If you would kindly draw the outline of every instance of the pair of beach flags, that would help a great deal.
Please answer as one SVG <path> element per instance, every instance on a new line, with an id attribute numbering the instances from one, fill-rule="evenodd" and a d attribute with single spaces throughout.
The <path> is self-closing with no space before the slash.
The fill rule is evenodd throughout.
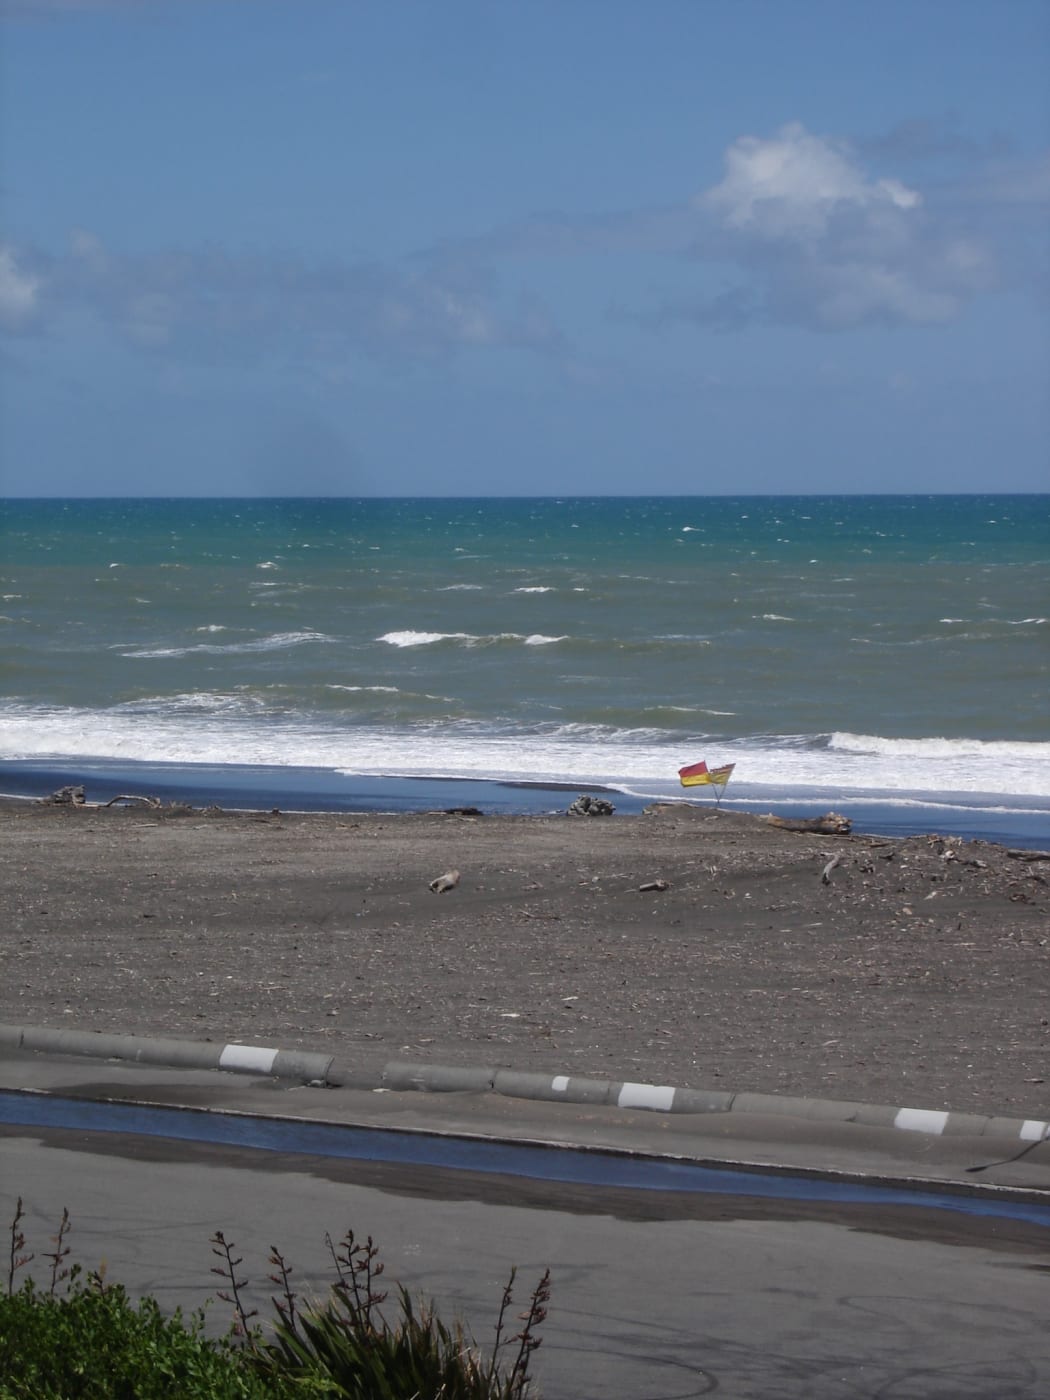
<path id="1" fill-rule="evenodd" d="M 724 788 L 734 770 L 735 764 L 729 764 L 710 770 L 705 762 L 701 762 L 683 767 L 679 771 L 680 782 L 683 787 L 702 785 L 709 785 Z"/>

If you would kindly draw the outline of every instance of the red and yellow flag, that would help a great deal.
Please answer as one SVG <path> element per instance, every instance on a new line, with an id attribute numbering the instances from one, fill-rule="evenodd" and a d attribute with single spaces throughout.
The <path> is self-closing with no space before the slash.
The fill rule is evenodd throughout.
<path id="1" fill-rule="evenodd" d="M 736 764 L 728 764 L 710 771 L 705 761 L 680 768 L 679 773 L 681 785 L 685 787 L 696 785 L 709 785 L 724 786 L 728 781 Z"/>

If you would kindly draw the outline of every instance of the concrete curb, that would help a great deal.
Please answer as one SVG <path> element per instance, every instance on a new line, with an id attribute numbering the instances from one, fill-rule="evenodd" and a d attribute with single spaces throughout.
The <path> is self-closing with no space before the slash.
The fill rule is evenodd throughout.
<path id="1" fill-rule="evenodd" d="M 176 1068 L 241 1072 L 327 1084 L 333 1056 L 295 1050 L 285 1051 L 275 1048 L 208 1042 L 196 1042 L 35 1027 L 0 1026 L 0 1044 L 32 1051 L 126 1060 Z"/>
<path id="2" fill-rule="evenodd" d="M 0 1045 L 29 1051 L 118 1059 L 174 1068 L 229 1071 L 283 1078 L 320 1086 L 395 1091 L 452 1092 L 491 1092 L 514 1098 L 608 1106 L 681 1114 L 725 1113 L 782 1116 L 806 1121 L 849 1123 L 943 1136 L 981 1136 L 1032 1142 L 1050 1138 L 1050 1122 L 809 1098 L 695 1089 L 488 1068 L 446 1066 L 423 1062 L 390 1060 L 379 1070 L 343 1069 L 327 1054 L 232 1043 L 198 1042 L 58 1029 L 0 1025 Z"/>

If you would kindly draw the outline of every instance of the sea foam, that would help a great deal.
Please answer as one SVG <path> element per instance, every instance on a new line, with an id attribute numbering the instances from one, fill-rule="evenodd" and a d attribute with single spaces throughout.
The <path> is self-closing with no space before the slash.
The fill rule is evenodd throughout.
<path id="1" fill-rule="evenodd" d="M 676 776 L 679 767 L 704 759 L 711 765 L 736 763 L 732 792 L 743 799 L 757 791 L 800 797 L 820 794 L 829 805 L 847 803 L 851 795 L 876 794 L 883 800 L 991 801 L 995 796 L 1050 802 L 1050 743 L 1012 744 L 945 740 L 898 740 L 860 735 L 769 735 L 730 740 L 683 736 L 667 729 L 578 723 L 495 724 L 478 721 L 428 721 L 391 728 L 287 713 L 256 696 L 205 693 L 133 702 L 104 710 L 0 704 L 0 758 L 110 758 L 173 763 L 244 764 L 325 768 L 368 775 L 433 776 L 608 785 L 659 797 L 682 795 Z"/>

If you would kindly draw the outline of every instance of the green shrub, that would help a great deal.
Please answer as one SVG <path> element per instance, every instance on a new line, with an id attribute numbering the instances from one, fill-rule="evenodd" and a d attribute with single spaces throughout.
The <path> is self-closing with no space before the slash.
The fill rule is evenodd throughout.
<path id="1" fill-rule="evenodd" d="M 428 1304 L 415 1303 L 405 1288 L 397 1289 L 398 1315 L 392 1325 L 380 1310 L 388 1295 L 377 1287 L 383 1267 L 371 1237 L 362 1245 L 349 1231 L 337 1247 L 327 1238 L 336 1276 L 325 1298 L 301 1305 L 291 1283 L 292 1270 L 275 1247 L 271 1249 L 274 1318 L 268 1334 L 255 1321 L 256 1311 L 245 1307 L 234 1247 L 217 1231 L 211 1242 L 224 1286 L 217 1295 L 234 1306 L 234 1322 L 227 1336 L 217 1340 L 205 1336 L 203 1313 L 165 1317 L 152 1296 L 133 1304 L 122 1285 L 108 1285 L 102 1271 L 82 1277 L 79 1266 L 67 1269 L 69 1217 L 65 1210 L 50 1253 L 50 1286 L 46 1290 L 29 1279 L 16 1291 L 15 1275 L 32 1261 L 21 1227 L 23 1212 L 20 1198 L 12 1224 L 6 1295 L 0 1293 L 0 1400 L 293 1400 L 527 1400 L 530 1390 L 529 1365 L 549 1298 L 549 1272 L 539 1282 L 515 1332 L 508 1326 L 515 1273 L 502 1292 L 492 1351 L 487 1360 L 459 1322 L 446 1326 Z"/>
<path id="2" fill-rule="evenodd" d="M 165 1319 L 153 1297 L 133 1305 L 122 1286 L 101 1286 L 96 1276 L 84 1284 L 74 1275 L 68 1292 L 62 1296 L 39 1290 L 30 1279 L 16 1292 L 0 1298 L 0 1397 L 4 1400 L 146 1400 L 245 1400 L 291 1393 L 289 1389 L 279 1390 L 245 1366 L 242 1352 L 203 1336 L 200 1313 L 185 1323 L 180 1313 Z"/>

